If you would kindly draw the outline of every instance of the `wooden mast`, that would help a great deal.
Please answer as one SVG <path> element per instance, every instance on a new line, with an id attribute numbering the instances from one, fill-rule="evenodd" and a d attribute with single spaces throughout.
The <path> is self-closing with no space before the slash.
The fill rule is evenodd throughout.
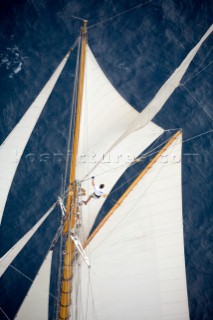
<path id="1" fill-rule="evenodd" d="M 81 29 L 81 46 L 80 67 L 79 74 L 78 91 L 76 113 L 76 117 L 74 134 L 74 138 L 72 150 L 72 156 L 70 172 L 70 183 L 66 206 L 66 210 L 67 220 L 64 227 L 64 232 L 67 236 L 65 247 L 65 254 L 62 277 L 61 293 L 60 300 L 59 319 L 68 320 L 71 302 L 72 280 L 72 265 L 74 257 L 75 250 L 75 246 L 73 241 L 70 236 L 71 232 L 75 229 L 76 225 L 76 220 L 77 208 L 76 204 L 77 188 L 75 182 L 75 178 L 77 157 L 79 140 L 80 128 L 80 124 L 82 104 L 83 96 L 84 78 L 85 68 L 86 54 L 87 32 L 87 20 L 83 20 L 83 26 Z"/>

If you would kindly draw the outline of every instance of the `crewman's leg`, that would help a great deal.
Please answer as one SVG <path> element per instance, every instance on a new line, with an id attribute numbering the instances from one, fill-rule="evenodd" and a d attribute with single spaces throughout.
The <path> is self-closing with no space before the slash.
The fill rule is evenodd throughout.
<path id="1" fill-rule="evenodd" d="M 93 194 L 91 194 L 86 201 L 81 201 L 86 205 L 87 205 L 89 201 L 93 198 Z"/>

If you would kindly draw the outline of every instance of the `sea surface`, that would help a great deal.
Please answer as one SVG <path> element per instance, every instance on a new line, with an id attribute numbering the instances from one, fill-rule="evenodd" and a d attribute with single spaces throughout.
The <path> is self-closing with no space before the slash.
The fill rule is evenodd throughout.
<path id="1" fill-rule="evenodd" d="M 89 25 L 88 41 L 97 60 L 107 76 L 118 91 L 131 105 L 139 111 L 143 110 L 168 78 L 180 64 L 187 54 L 197 43 L 213 22 L 213 6 L 211 0 L 156 0 L 150 1 L 104 0 L 69 0 L 3 0 L 0 4 L 0 145 L 21 118 L 77 37 L 82 22 L 72 16 L 88 19 Z M 182 179 L 183 211 L 186 269 L 190 316 L 190 320 L 213 320 L 213 257 L 212 253 L 213 175 L 213 132 L 207 132 L 213 129 L 213 64 L 213 36 L 211 35 L 205 42 L 193 60 L 182 81 L 184 85 L 178 87 L 154 119 L 156 124 L 166 129 L 183 128 L 183 152 Z M 65 163 L 66 149 L 75 67 L 76 52 L 73 52 L 30 138 L 16 173 L 7 202 L 1 226 L 0 241 L 0 257 L 9 250 L 43 215 L 61 192 Z M 13 319 L 31 283 L 23 274 L 33 280 L 51 243 L 60 221 L 60 212 L 55 210 L 20 254 L 13 262 L 15 268 L 9 268 L 1 279 L 0 288 L 0 319 Z M 54 276 L 58 258 L 56 253 L 54 259 L 51 292 L 56 295 L 56 281 Z M 50 319 L 54 318 L 54 298 L 50 296 Z M 116 14 L 138 7 L 121 15 Z M 112 20 L 104 20 L 114 16 Z"/>

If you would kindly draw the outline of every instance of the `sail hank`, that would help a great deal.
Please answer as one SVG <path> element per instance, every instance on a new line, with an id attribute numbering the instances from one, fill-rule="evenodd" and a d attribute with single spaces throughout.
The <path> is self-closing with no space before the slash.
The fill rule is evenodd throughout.
<path id="1" fill-rule="evenodd" d="M 121 318 L 125 320 L 132 318 L 136 320 L 147 319 L 165 320 L 172 319 L 189 319 L 188 303 L 186 283 L 184 252 L 182 208 L 181 167 L 181 149 L 182 135 L 180 134 L 162 154 L 130 192 L 85 248 L 92 266 L 88 280 L 88 271 L 84 263 L 76 264 L 81 281 L 80 285 L 74 278 L 73 296 L 78 307 L 78 318 L 82 317 L 87 313 L 87 319 L 94 319 L 94 313 L 98 319 L 116 319 Z M 88 297 L 85 287 L 90 288 Z M 76 319 L 74 313 L 72 319 Z"/>
<path id="2" fill-rule="evenodd" d="M 2 277 L 2 276 L 12 262 L 23 248 L 28 242 L 38 229 L 41 225 L 55 208 L 57 203 L 54 203 L 51 207 L 46 213 L 30 230 L 13 246 L 0 260 L 0 277 Z"/>
<path id="3" fill-rule="evenodd" d="M 43 319 L 48 320 L 49 302 L 50 277 L 52 258 L 52 251 L 50 251 L 41 266 L 35 279 L 16 316 L 15 319 L 20 320 L 27 320 L 29 319 L 34 320 Z"/>
<path id="4" fill-rule="evenodd" d="M 69 57 L 69 52 L 59 65 L 49 80 L 34 101 L 21 119 L 0 147 L 0 181 L 1 179 L 0 192 L 1 196 L 0 199 L 0 224 L 2 219 L 2 218 L 9 191 L 18 165 L 26 145 L 45 105 L 60 75 Z"/>

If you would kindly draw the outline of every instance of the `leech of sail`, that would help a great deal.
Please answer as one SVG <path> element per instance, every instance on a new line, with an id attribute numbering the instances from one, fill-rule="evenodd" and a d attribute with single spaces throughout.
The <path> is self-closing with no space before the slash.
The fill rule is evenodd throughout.
<path id="1" fill-rule="evenodd" d="M 84 244 L 83 247 L 83 248 L 87 248 L 86 247 L 99 231 L 103 226 L 106 222 L 112 215 L 118 207 L 124 200 L 128 195 L 134 188 L 137 184 L 149 170 L 153 165 L 160 157 L 163 153 L 172 143 L 181 133 L 181 131 L 178 131 L 176 134 L 171 137 L 171 138 L 165 145 L 158 153 L 150 162 L 146 167 L 132 183 L 129 187 L 123 194 L 120 198 L 111 209 L 105 217 L 91 235 Z"/>

